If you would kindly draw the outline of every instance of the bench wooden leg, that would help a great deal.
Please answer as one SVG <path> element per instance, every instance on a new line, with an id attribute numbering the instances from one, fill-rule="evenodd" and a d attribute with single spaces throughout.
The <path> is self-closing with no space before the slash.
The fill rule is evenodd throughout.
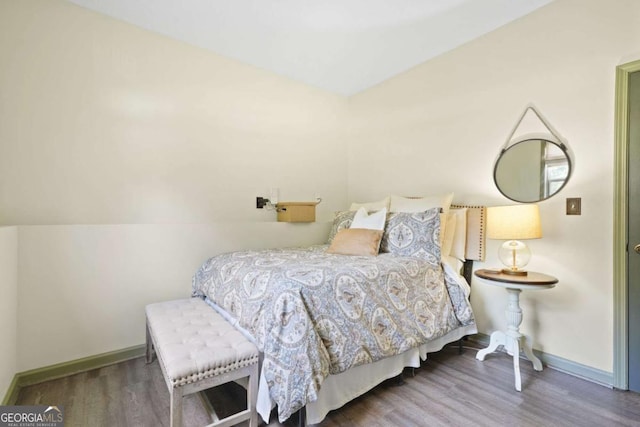
<path id="1" fill-rule="evenodd" d="M 247 408 L 250 412 L 249 427 L 258 427 L 258 419 L 256 407 L 257 401 L 258 382 L 259 380 L 258 363 L 255 363 L 252 368 L 250 373 L 248 386 L 247 389 Z"/>
<path id="2" fill-rule="evenodd" d="M 173 389 L 170 393 L 170 406 L 170 427 L 182 427 L 182 414 L 183 394 L 181 386 Z"/>

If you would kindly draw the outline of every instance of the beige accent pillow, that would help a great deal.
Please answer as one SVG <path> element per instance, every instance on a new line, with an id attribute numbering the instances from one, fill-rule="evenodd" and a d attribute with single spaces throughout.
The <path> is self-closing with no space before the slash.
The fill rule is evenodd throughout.
<path id="1" fill-rule="evenodd" d="M 441 230 L 441 244 L 442 250 L 441 252 L 443 257 L 450 255 L 453 245 L 454 241 L 454 236 L 456 229 L 456 225 L 457 215 L 451 210 L 446 214 L 441 214 L 441 227 L 444 220 L 446 225 L 443 233 Z"/>
<path id="2" fill-rule="evenodd" d="M 448 256 L 450 255 L 462 261 L 465 261 L 466 247 L 467 223 L 467 209 L 463 208 L 459 209 L 450 209 L 450 213 L 456 216 L 455 228 L 453 240 Z"/>
<path id="3" fill-rule="evenodd" d="M 375 256 L 378 254 L 383 232 L 382 230 L 377 230 L 354 228 L 340 230 L 336 235 L 326 253 L 335 254 L 368 256 Z"/>

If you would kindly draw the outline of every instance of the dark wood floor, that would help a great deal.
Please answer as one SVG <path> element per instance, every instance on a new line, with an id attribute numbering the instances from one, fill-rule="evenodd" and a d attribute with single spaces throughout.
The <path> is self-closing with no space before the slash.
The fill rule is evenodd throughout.
<path id="1" fill-rule="evenodd" d="M 393 381 L 385 383 L 330 414 L 319 426 L 325 427 L 344 426 L 556 426 L 640 426 L 640 394 L 613 390 L 546 368 L 541 372 L 534 372 L 529 362 L 521 361 L 522 393 L 515 392 L 511 358 L 503 352 L 489 355 L 484 362 L 475 360 L 475 350 L 469 349 L 459 356 L 456 349 L 445 349 L 431 356 L 413 376 L 406 371 L 404 384 L 399 386 Z M 18 405 L 64 405 L 66 426 L 168 426 L 169 412 L 169 396 L 157 362 L 148 365 L 141 358 L 25 388 L 20 391 Z M 243 390 L 233 383 L 207 393 L 221 416 L 243 405 Z M 185 399 L 185 425 L 205 425 L 210 421 L 200 396 L 192 395 Z M 273 420 L 270 426 L 282 426 Z"/>

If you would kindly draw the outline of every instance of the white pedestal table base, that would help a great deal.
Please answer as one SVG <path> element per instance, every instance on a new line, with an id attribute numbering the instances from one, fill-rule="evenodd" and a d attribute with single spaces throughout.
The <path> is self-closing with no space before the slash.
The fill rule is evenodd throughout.
<path id="1" fill-rule="evenodd" d="M 476 359 L 483 361 L 486 355 L 495 352 L 499 346 L 503 346 L 506 351 L 513 357 L 513 362 L 515 378 L 515 387 L 517 391 L 521 391 L 521 378 L 519 364 L 520 353 L 521 349 L 529 360 L 533 363 L 534 370 L 539 371 L 543 369 L 541 361 L 533 353 L 529 339 L 520 333 L 519 328 L 522 321 L 522 311 L 519 305 L 519 299 L 520 289 L 516 289 L 506 288 L 509 295 L 509 301 L 506 313 L 508 328 L 507 332 L 500 331 L 496 331 L 491 334 L 489 347 L 477 352 Z"/>

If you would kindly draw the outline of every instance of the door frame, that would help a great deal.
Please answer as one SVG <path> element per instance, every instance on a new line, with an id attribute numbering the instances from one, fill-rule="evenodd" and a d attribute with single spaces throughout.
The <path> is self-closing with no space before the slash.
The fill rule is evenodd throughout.
<path id="1" fill-rule="evenodd" d="M 629 111 L 628 86 L 629 74 L 640 71 L 640 60 L 617 66 L 616 73 L 614 156 L 614 172 L 613 253 L 613 283 L 614 313 L 613 386 L 619 389 L 628 390 L 628 363 L 628 300 L 627 277 L 627 219 L 628 197 L 627 193 L 628 179 L 628 119 Z"/>

